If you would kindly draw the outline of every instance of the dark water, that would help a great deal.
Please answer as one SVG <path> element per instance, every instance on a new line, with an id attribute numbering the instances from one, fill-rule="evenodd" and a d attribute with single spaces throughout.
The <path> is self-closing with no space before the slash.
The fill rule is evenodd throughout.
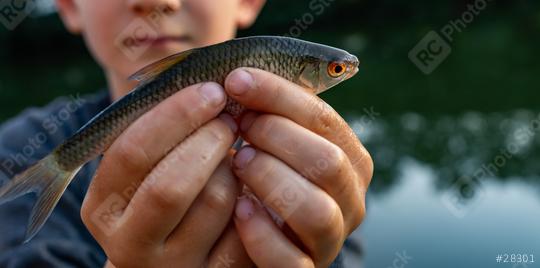
<path id="1" fill-rule="evenodd" d="M 430 117 L 412 113 L 390 117 L 369 117 L 364 115 L 350 116 L 349 121 L 372 154 L 377 166 L 367 201 L 367 215 L 363 224 L 352 236 L 361 252 L 347 251 L 347 267 L 540 267 L 540 180 L 537 175 L 540 167 L 536 159 L 540 142 L 537 134 L 540 129 L 539 112 L 524 110 L 517 110 L 503 113 L 482 113 L 470 112 L 449 116 L 442 115 Z M 528 254 L 529 263 L 496 263 L 497 254 Z M 532 254 L 536 261 L 530 264 Z"/>

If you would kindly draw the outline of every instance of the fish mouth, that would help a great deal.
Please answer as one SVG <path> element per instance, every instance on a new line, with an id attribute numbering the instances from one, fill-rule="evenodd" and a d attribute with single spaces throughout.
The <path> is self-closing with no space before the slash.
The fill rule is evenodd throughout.
<path id="1" fill-rule="evenodd" d="M 123 42 L 124 46 L 129 48 L 133 47 L 152 46 L 162 46 L 170 44 L 176 44 L 186 42 L 192 39 L 187 35 L 159 35 L 153 36 L 149 34 L 148 35 L 138 36 L 130 36 L 124 39 Z"/>
<path id="2" fill-rule="evenodd" d="M 348 79 L 352 77 L 358 73 L 359 69 L 359 63 L 357 60 L 356 62 L 350 63 L 349 62 L 348 70 L 350 70 L 347 75 L 345 79 Z"/>
<path id="3" fill-rule="evenodd" d="M 346 79 L 348 79 L 352 77 L 358 73 L 359 69 L 359 65 L 360 63 L 357 57 L 349 53 L 348 58 L 346 61 L 347 67 L 348 72 L 345 78 Z"/>
<path id="4" fill-rule="evenodd" d="M 358 66 L 356 66 L 351 76 L 357 75 L 355 74 L 358 73 L 359 69 Z"/>

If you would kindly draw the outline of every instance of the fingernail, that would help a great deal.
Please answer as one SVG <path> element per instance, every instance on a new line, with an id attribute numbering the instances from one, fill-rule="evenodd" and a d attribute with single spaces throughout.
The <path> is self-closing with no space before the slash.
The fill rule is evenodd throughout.
<path id="1" fill-rule="evenodd" d="M 227 88 L 230 94 L 235 95 L 241 95 L 245 93 L 249 90 L 254 88 L 254 80 L 251 74 L 243 69 L 239 69 L 233 73 L 229 79 L 228 86 Z"/>
<path id="2" fill-rule="evenodd" d="M 236 122 L 230 114 L 226 113 L 223 113 L 219 115 L 219 118 L 230 128 L 233 133 L 236 133 L 238 129 L 238 126 Z"/>
<path id="3" fill-rule="evenodd" d="M 204 84 L 199 88 L 199 92 L 204 100 L 214 106 L 218 106 L 224 102 L 225 100 L 225 95 L 226 97 L 224 90 L 219 84 L 211 82 L 209 82 Z"/>
<path id="4" fill-rule="evenodd" d="M 240 124 L 240 128 L 242 132 L 247 132 L 255 120 L 258 116 L 258 114 L 250 111 L 243 116 Z"/>
<path id="5" fill-rule="evenodd" d="M 249 197 L 245 196 L 242 196 L 237 199 L 237 201 L 235 210 L 235 214 L 237 218 L 243 221 L 247 221 L 248 220 L 254 215 L 255 209 L 254 205 L 252 201 Z"/>
<path id="6" fill-rule="evenodd" d="M 241 169 L 246 167 L 249 163 L 255 156 L 256 152 L 253 148 L 249 146 L 244 146 L 240 151 L 236 153 L 234 160 L 234 163 L 235 167 Z"/>

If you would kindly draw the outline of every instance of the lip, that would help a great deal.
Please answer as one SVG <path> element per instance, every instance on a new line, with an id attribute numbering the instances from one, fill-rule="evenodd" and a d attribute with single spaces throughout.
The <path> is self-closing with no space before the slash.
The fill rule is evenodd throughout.
<path id="1" fill-rule="evenodd" d="M 163 46 L 171 44 L 175 44 L 185 42 L 191 39 L 186 35 L 161 35 L 159 36 L 148 36 L 136 38 L 132 37 L 125 38 L 123 44 L 127 47 L 132 47 L 153 46 Z"/>

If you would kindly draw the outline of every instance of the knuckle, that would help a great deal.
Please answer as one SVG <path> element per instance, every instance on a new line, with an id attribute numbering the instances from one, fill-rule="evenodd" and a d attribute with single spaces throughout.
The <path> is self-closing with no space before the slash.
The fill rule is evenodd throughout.
<path id="1" fill-rule="evenodd" d="M 200 197 L 202 202 L 204 206 L 215 212 L 219 212 L 230 209 L 234 203 L 234 197 L 231 190 L 232 183 L 225 182 L 220 185 L 213 186 L 209 185 L 201 192 Z"/>
<path id="2" fill-rule="evenodd" d="M 117 145 L 114 149 L 115 162 L 123 166 L 128 169 L 133 169 L 138 170 L 142 167 L 146 166 L 150 163 L 150 159 L 148 154 L 145 148 L 140 146 L 136 141 L 130 137 L 124 137 L 119 140 Z"/>
<path id="3" fill-rule="evenodd" d="M 310 268 L 315 268 L 315 266 L 314 262 L 310 258 L 306 256 L 302 256 L 301 258 L 297 259 L 297 265 L 291 266 L 292 267 Z"/>
<path id="4" fill-rule="evenodd" d="M 351 219 L 350 228 L 349 226 L 348 234 L 352 233 L 363 221 L 364 219 L 366 210 L 365 209 L 365 202 L 362 201 L 357 208 L 353 213 Z"/>
<path id="5" fill-rule="evenodd" d="M 362 178 L 365 179 L 368 184 L 369 184 L 373 176 L 374 170 L 374 163 L 372 158 L 369 152 L 364 148 L 362 149 L 361 158 L 361 168 L 360 166 L 361 174 Z"/>
<path id="6" fill-rule="evenodd" d="M 325 241 L 335 241 L 341 237 L 343 228 L 343 224 L 341 218 L 341 213 L 340 209 L 336 203 L 330 198 L 325 198 L 317 207 L 317 213 L 313 213 L 312 227 L 313 237 L 326 237 Z"/>
<path id="7" fill-rule="evenodd" d="M 149 264 L 150 258 L 149 254 L 144 253 L 131 247 L 126 248 L 125 244 L 115 243 L 108 246 L 106 250 L 106 254 L 110 262 L 116 267 L 132 267 L 136 268 L 141 267 L 150 267 Z"/>
<path id="8" fill-rule="evenodd" d="M 89 206 L 88 201 L 84 200 L 86 201 L 83 201 L 80 212 L 81 219 L 83 223 L 87 228 L 91 228 L 90 212 L 91 208 Z"/>
<path id="9" fill-rule="evenodd" d="M 112 242 L 112 244 L 106 247 L 105 248 L 107 255 L 107 256 L 112 264 L 113 264 L 117 267 L 133 267 L 133 262 L 134 258 L 133 258 L 132 254 L 126 254 L 125 247 L 118 243 Z M 139 254 L 133 254 L 136 256 Z"/>
<path id="10" fill-rule="evenodd" d="M 339 146 L 332 144 L 328 149 L 322 152 L 322 156 L 320 161 L 327 162 L 325 166 L 323 162 L 321 166 L 324 167 L 326 166 L 326 169 L 323 169 L 323 178 L 339 178 L 343 174 L 348 162 L 348 157 L 346 154 Z"/>
<path id="11" fill-rule="evenodd" d="M 181 93 L 173 96 L 167 101 L 157 105 L 157 109 L 153 110 L 156 114 L 155 116 L 150 116 L 150 118 L 161 117 L 171 121 L 178 121 L 178 118 L 184 118 L 189 115 L 190 108 L 194 108 L 192 103 L 184 101 L 186 99 L 180 97 Z"/>
<path id="12" fill-rule="evenodd" d="M 310 98 L 307 104 L 308 110 L 312 116 L 309 121 L 309 125 L 314 128 L 315 132 L 316 132 L 323 136 L 327 136 L 331 134 L 334 128 L 336 117 L 335 112 L 324 102 L 315 98 Z"/>
<path id="13" fill-rule="evenodd" d="M 211 141 L 212 142 L 216 144 L 221 144 L 228 143 L 232 138 L 232 136 L 229 131 L 226 130 L 226 126 L 221 124 L 217 124 L 218 121 L 214 121 L 213 124 L 211 124 L 207 127 L 205 132 L 206 132 L 208 136 Z"/>
<path id="14" fill-rule="evenodd" d="M 205 104 L 204 100 L 201 95 L 197 92 L 202 85 L 203 84 L 197 84 L 199 85 L 194 85 L 188 88 L 183 89 L 169 98 L 170 104 L 167 108 L 171 112 L 171 116 L 177 117 L 180 115 L 189 115 L 193 109 L 197 109 L 204 108 Z"/>
<path id="15" fill-rule="evenodd" d="M 80 213 L 81 219 L 83 223 L 86 227 L 87 229 L 93 236 L 97 241 L 102 241 L 103 237 L 101 232 L 97 231 L 99 230 L 97 226 L 96 226 L 91 218 L 91 211 L 83 206 Z"/>
<path id="16" fill-rule="evenodd" d="M 255 161 L 256 159 L 252 160 L 252 169 L 250 170 L 256 171 L 257 175 L 258 176 L 249 176 L 252 177 L 259 177 L 260 181 L 267 181 L 272 180 L 276 173 L 276 170 L 277 166 L 270 161 L 269 157 L 265 156 L 261 156 L 258 160 L 260 161 Z M 257 158 L 257 156 L 254 157 Z"/>
<path id="17" fill-rule="evenodd" d="M 104 238 L 93 223 L 91 219 L 90 220 L 90 215 L 87 210 L 83 212 L 82 209 L 80 215 L 83 223 L 86 228 L 94 238 L 94 239 L 100 243 L 104 242 L 103 240 Z"/>
<path id="18" fill-rule="evenodd" d="M 275 131 L 275 127 L 277 120 L 277 116 L 265 114 L 258 117 L 253 124 L 252 130 L 253 128 L 260 139 L 267 139 L 272 137 L 272 133 Z"/>
<path id="19" fill-rule="evenodd" d="M 272 75 L 268 75 L 262 74 L 257 70 L 254 74 L 255 80 L 257 84 L 257 88 L 262 89 L 258 91 L 262 93 L 260 94 L 265 94 L 264 98 L 260 99 L 269 105 L 277 103 L 282 98 L 283 92 L 287 91 L 287 87 L 281 80 L 277 79 Z"/>
<path id="20" fill-rule="evenodd" d="M 192 129 L 197 129 L 204 123 L 204 119 L 210 114 L 215 111 L 214 106 L 210 105 L 196 92 L 190 96 L 186 90 L 170 98 L 169 104 L 156 111 L 161 116 L 171 122 L 180 122 L 180 120 L 184 120 L 184 122 L 191 122 L 188 126 Z M 197 90 L 197 87 L 193 87 L 194 90 Z"/>
<path id="21" fill-rule="evenodd" d="M 373 176 L 374 168 L 373 158 L 372 158 L 370 153 L 362 146 L 360 149 L 360 154 L 356 158 L 351 160 L 352 161 L 352 165 L 361 179 L 365 180 L 366 188 L 369 183 L 370 183 Z"/>
<path id="22" fill-rule="evenodd" d="M 184 106 L 185 107 L 174 107 L 175 111 L 171 112 L 171 114 L 167 117 L 172 121 L 179 122 L 179 120 L 184 120 L 185 124 L 185 127 L 192 131 L 201 127 L 205 122 L 199 115 L 204 114 L 203 108 L 199 106 L 196 106 L 190 109 L 185 109 L 188 107 Z M 178 104 L 178 106 L 183 104 Z"/>
<path id="23" fill-rule="evenodd" d="M 106 252 L 109 259 L 115 266 L 119 267 L 123 267 L 130 264 L 127 263 L 126 257 L 125 259 L 124 255 L 126 254 L 124 254 L 118 249 L 119 248 L 114 246 L 107 249 Z"/>
<path id="24" fill-rule="evenodd" d="M 255 254 L 266 254 L 265 250 L 263 246 L 263 245 L 267 244 L 269 240 L 268 233 L 258 232 L 246 232 L 244 235 L 245 242 L 246 246 L 250 248 Z"/>
<path id="25" fill-rule="evenodd" d="M 147 184 L 145 188 L 147 192 L 148 199 L 158 207 L 167 210 L 173 209 L 185 203 L 183 201 L 185 193 L 183 188 L 179 184 L 175 185 L 171 185 L 162 183 L 153 183 L 151 184 Z"/>

